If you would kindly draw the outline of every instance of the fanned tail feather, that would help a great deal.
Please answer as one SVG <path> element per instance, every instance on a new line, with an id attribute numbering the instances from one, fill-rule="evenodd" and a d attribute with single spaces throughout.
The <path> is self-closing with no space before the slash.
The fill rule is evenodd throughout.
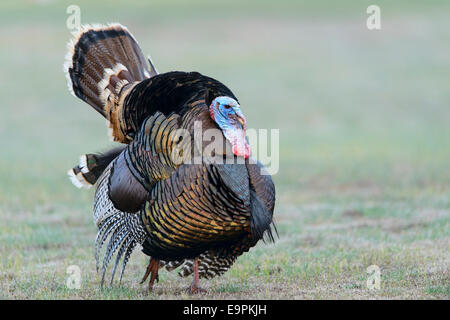
<path id="1" fill-rule="evenodd" d="M 116 23 L 107 25 L 82 26 L 78 35 L 68 43 L 68 50 L 64 65 L 69 91 L 74 95 L 90 105 L 107 119 L 112 140 L 128 144 L 132 139 L 127 132 L 129 118 L 123 117 L 123 110 L 124 100 L 136 84 L 157 74 L 156 69 L 149 58 L 150 69 L 136 40 L 126 27 Z"/>
<path id="2" fill-rule="evenodd" d="M 106 117 L 105 107 L 108 96 L 119 86 L 137 81 L 141 81 L 151 76 L 146 61 L 136 40 L 126 27 L 116 23 L 107 25 L 86 25 L 82 26 L 78 35 L 68 43 L 68 50 L 64 64 L 69 90 L 73 95 L 90 104 L 93 108 Z"/>

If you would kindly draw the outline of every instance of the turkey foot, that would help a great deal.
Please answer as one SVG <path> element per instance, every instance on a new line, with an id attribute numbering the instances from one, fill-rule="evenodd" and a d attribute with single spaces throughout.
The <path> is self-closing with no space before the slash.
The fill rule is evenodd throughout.
<path id="1" fill-rule="evenodd" d="M 187 292 L 190 294 L 200 294 L 208 292 L 204 289 L 198 286 L 193 283 L 187 288 Z"/>
<path id="2" fill-rule="evenodd" d="M 189 288 L 186 290 L 191 294 L 207 293 L 206 292 L 206 290 L 199 287 L 199 277 L 198 262 L 198 258 L 195 258 L 194 263 L 194 277 L 193 282 Z"/>
<path id="3" fill-rule="evenodd" d="M 148 287 L 149 292 L 151 292 L 153 288 L 154 282 L 159 282 L 158 269 L 159 271 L 159 260 L 152 258 L 151 258 L 147 267 L 145 274 L 140 283 L 144 283 L 150 274 L 151 274 Z"/>

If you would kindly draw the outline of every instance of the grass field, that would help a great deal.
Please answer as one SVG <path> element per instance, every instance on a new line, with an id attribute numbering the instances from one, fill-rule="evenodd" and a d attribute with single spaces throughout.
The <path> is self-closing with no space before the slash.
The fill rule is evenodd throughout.
<path id="1" fill-rule="evenodd" d="M 248 299 L 450 299 L 450 26 L 448 1 L 301 1 L 230 1 L 219 4 L 208 1 L 174 2 L 170 5 L 161 0 L 147 5 L 145 1 L 111 1 L 107 6 L 79 0 L 82 23 L 122 22 L 133 32 L 145 53 L 150 53 L 160 71 L 195 70 L 214 77 L 229 85 L 239 98 L 251 128 L 280 128 L 280 171 L 273 177 L 277 188 L 276 221 L 281 236 L 275 244 L 261 244 L 240 258 L 229 272 L 219 278 L 202 282 L 208 294 L 192 297 L 183 292 L 192 279 L 180 279 L 175 272 L 162 272 L 154 293 L 147 294 L 145 285 L 138 284 L 148 259 L 138 251 L 133 254 L 122 283 L 100 290 L 100 276 L 96 273 L 93 246 L 96 230 L 92 221 L 93 190 L 78 190 L 67 180 L 66 171 L 76 163 L 80 154 L 104 150 L 113 144 L 107 139 L 105 121 L 87 105 L 69 95 L 62 69 L 66 41 L 71 37 L 66 25 L 68 1 L 1 1 L 0 6 L 0 98 L 0 148 L 0 299 Z M 366 27 L 366 7 L 373 2 L 381 6 L 382 30 L 370 32 Z M 66 288 L 67 268 L 70 264 L 81 267 L 82 289 Z M 381 289 L 370 291 L 366 285 L 369 265 L 378 265 L 381 272 Z"/>

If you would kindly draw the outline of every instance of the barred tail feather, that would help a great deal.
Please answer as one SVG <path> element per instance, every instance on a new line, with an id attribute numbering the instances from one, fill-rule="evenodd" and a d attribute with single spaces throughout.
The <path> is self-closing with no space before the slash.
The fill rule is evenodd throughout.
<path id="1" fill-rule="evenodd" d="M 225 273 L 232 266 L 236 259 L 236 256 L 232 256 L 222 257 L 217 254 L 217 252 L 211 250 L 199 255 L 198 257 L 199 273 L 200 278 L 210 279 L 214 277 L 219 276 Z M 182 259 L 184 260 L 168 261 L 160 261 L 160 267 L 164 267 L 169 272 L 174 270 L 181 266 L 181 268 L 178 273 L 180 277 L 187 277 L 191 275 L 194 271 L 194 259 Z"/>
<path id="2" fill-rule="evenodd" d="M 105 103 L 108 97 L 118 86 L 137 81 L 141 81 L 151 76 L 146 60 L 137 42 L 127 28 L 119 24 L 111 24 L 107 25 L 83 25 L 78 35 L 68 43 L 68 50 L 64 64 L 69 90 L 73 95 L 88 103 L 96 110 L 106 117 Z"/>

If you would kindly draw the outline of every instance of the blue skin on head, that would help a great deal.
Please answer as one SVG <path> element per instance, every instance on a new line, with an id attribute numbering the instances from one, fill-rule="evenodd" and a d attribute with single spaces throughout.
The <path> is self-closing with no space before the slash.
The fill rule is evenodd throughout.
<path id="1" fill-rule="evenodd" d="M 210 107 L 210 112 L 211 116 L 221 129 L 227 139 L 233 147 L 233 154 L 247 158 L 250 153 L 250 148 L 245 137 L 246 121 L 244 116 L 237 101 L 229 97 L 221 96 L 213 100 Z"/>
<path id="2" fill-rule="evenodd" d="M 239 104 L 234 99 L 225 96 L 221 96 L 214 99 L 212 103 L 214 116 L 214 119 L 219 126 L 223 130 L 230 130 L 236 128 L 236 120 L 232 118 L 235 115 L 245 121 L 245 119 L 241 111 Z"/>

